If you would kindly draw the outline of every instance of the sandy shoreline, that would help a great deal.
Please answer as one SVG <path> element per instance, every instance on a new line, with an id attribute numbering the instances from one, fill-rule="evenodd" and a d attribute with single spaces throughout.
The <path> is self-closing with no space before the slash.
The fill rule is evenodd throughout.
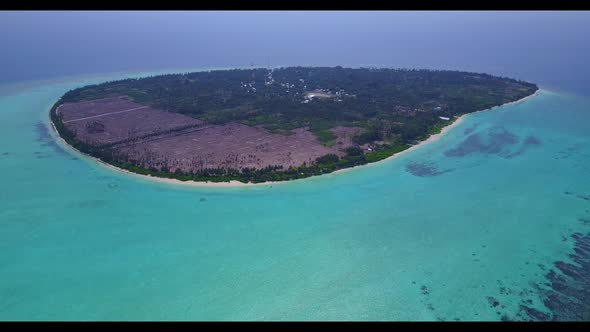
<path id="1" fill-rule="evenodd" d="M 244 183 L 234 180 L 227 182 L 209 182 L 187 181 L 181 181 L 176 179 L 156 177 L 154 176 L 135 173 L 112 165 L 90 155 L 81 152 L 70 145 L 60 136 L 53 122 L 50 117 L 51 128 L 56 135 L 60 143 L 68 148 L 105 166 L 112 170 L 139 177 L 153 181 L 177 185 L 182 185 L 196 187 L 232 187 L 255 186 L 266 186 L 285 183 L 289 183 L 296 180 L 278 181 L 272 181 L 260 183 Z M 518 100 L 500 105 L 487 109 L 462 115 L 450 124 L 442 128 L 441 132 L 430 136 L 425 140 L 389 157 L 379 161 L 358 166 L 337 170 L 326 175 L 342 172 L 370 165 L 380 163 L 398 157 L 402 154 L 437 140 L 450 130 L 462 122 L 465 116 L 469 115 L 493 110 L 497 108 L 521 103 L 532 97 L 536 96 L 542 90 L 540 88 L 533 94 Z M 307 178 L 297 180 L 302 180 Z"/>
<path id="2" fill-rule="evenodd" d="M 487 109 L 465 114 L 456 119 L 453 123 L 442 128 L 440 133 L 431 135 L 425 140 L 389 157 L 374 163 L 369 163 L 364 165 L 360 165 L 361 167 L 379 163 L 383 161 L 389 160 L 398 157 L 403 154 L 437 140 L 450 130 L 462 122 L 465 117 L 469 115 L 484 112 L 490 111 L 501 107 L 518 104 L 523 102 L 532 97 L 537 95 L 542 90 L 539 89 L 533 94 L 518 100 L 500 105 Z M 331 173 L 330 174 L 351 170 L 359 166 L 348 168 L 338 170 Z"/>

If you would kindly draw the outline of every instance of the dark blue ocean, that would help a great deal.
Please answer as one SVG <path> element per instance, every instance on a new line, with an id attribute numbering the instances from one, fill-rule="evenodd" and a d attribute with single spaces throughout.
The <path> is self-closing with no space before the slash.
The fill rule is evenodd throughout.
<path id="1" fill-rule="evenodd" d="M 380 66 L 414 68 L 459 69 L 508 76 L 531 81 L 556 89 L 589 92 L 590 70 L 586 60 L 590 58 L 590 44 L 586 41 L 590 28 L 590 12 L 557 12 L 545 11 L 523 12 L 409 12 L 351 11 L 329 12 L 275 12 L 271 11 L 229 12 L 0 12 L 0 81 L 7 82 L 96 73 L 177 68 L 232 67 L 304 65 Z"/>

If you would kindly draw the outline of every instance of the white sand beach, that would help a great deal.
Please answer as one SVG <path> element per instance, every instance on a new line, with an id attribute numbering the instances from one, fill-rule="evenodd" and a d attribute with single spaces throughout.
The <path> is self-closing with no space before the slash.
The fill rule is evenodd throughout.
<path id="1" fill-rule="evenodd" d="M 171 184 L 198 187 L 232 187 L 255 186 L 266 186 L 287 183 L 298 180 L 278 181 L 271 181 L 260 183 L 243 183 L 235 180 L 227 182 L 210 182 L 188 181 L 181 181 L 176 179 L 157 177 L 149 175 L 145 175 L 131 172 L 106 163 L 99 159 L 83 153 L 70 146 L 66 141 L 61 138 L 52 121 L 50 119 L 51 127 L 62 145 L 99 163 L 113 170 L 159 182 Z M 461 123 L 465 116 L 469 115 L 493 110 L 497 108 L 521 103 L 532 97 L 536 96 L 542 90 L 540 89 L 533 94 L 519 100 L 500 105 L 487 109 L 462 115 L 451 123 L 443 128 L 440 133 L 431 135 L 427 139 L 404 150 L 380 161 L 354 167 L 342 169 L 326 174 L 327 175 L 333 174 L 371 165 L 386 161 L 400 156 L 419 147 L 426 145 L 437 140 Z"/>

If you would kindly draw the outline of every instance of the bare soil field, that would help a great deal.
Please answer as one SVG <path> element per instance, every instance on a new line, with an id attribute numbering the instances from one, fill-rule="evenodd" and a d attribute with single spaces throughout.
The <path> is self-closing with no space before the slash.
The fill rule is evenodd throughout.
<path id="1" fill-rule="evenodd" d="M 179 168 L 184 171 L 206 168 L 231 168 L 235 169 L 250 168 L 263 168 L 268 166 L 281 165 L 285 168 L 311 162 L 317 158 L 333 151 L 319 143 L 315 135 L 305 129 L 297 129 L 291 136 L 270 133 L 264 129 L 252 127 L 236 123 L 226 125 L 214 126 L 177 136 L 163 138 L 119 149 L 140 164 L 160 166 L 166 164 L 171 171 Z"/>
<path id="2" fill-rule="evenodd" d="M 332 132 L 337 136 L 336 141 L 336 147 L 343 150 L 353 145 L 352 136 L 359 134 L 363 129 L 359 127 L 348 127 L 338 126 L 331 129 Z"/>
<path id="3" fill-rule="evenodd" d="M 113 143 L 140 137 L 150 134 L 155 134 L 190 126 L 206 125 L 204 122 L 185 115 L 157 110 L 131 101 L 125 96 L 97 100 L 93 102 L 67 103 L 59 107 L 59 114 L 63 115 L 63 123 L 70 129 L 75 131 L 77 137 L 85 142 L 97 145 Z"/>
<path id="4" fill-rule="evenodd" d="M 327 147 L 320 143 L 316 136 L 306 128 L 294 129 L 290 135 L 275 134 L 259 127 L 252 127 L 237 123 L 231 123 L 224 125 L 213 125 L 185 115 L 163 111 L 132 102 L 127 96 L 121 96 L 88 102 L 70 103 L 63 104 L 58 111 L 63 117 L 63 122 L 69 129 L 74 130 L 78 139 L 90 144 L 100 146 L 105 144 L 117 154 L 126 156 L 135 163 L 147 168 L 175 170 L 179 169 L 185 172 L 195 171 L 205 168 L 231 168 L 235 169 L 252 168 L 261 168 L 280 165 L 284 168 L 312 163 L 317 158 L 330 153 L 342 156 L 345 148 L 352 145 L 351 136 L 360 132 L 361 128 L 347 127 L 336 127 L 332 129 L 337 138 L 335 147 Z"/>

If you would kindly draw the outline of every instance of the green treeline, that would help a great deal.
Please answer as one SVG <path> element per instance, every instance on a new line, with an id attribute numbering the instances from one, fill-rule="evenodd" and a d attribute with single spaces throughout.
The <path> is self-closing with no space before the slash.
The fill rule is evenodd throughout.
<path id="1" fill-rule="evenodd" d="M 520 99 L 535 92 L 538 88 L 534 84 L 490 75 L 455 71 L 435 71 L 427 70 L 308 67 L 290 67 L 271 70 L 260 68 L 162 75 L 137 79 L 128 79 L 87 86 L 67 92 L 63 97 L 64 103 L 101 98 L 118 95 L 128 95 L 137 102 L 164 110 L 185 114 L 215 124 L 223 124 L 234 121 L 249 125 L 262 125 L 269 130 L 280 133 L 308 125 L 324 144 L 334 139 L 328 129 L 339 125 L 363 127 L 372 136 L 358 137 L 359 142 L 367 142 L 372 138 L 396 139 L 409 143 L 428 132 L 428 128 L 444 122 L 439 116 L 451 117 L 485 109 Z M 332 94 L 334 98 L 316 98 L 305 104 L 305 93 L 320 89 Z"/>
<path id="2" fill-rule="evenodd" d="M 440 116 L 451 118 L 518 100 L 534 93 L 538 88 L 535 84 L 486 74 L 452 71 L 326 67 L 290 67 L 270 70 L 262 68 L 211 71 L 153 76 L 139 79 L 128 79 L 87 86 L 69 91 L 52 107 L 51 118 L 61 136 L 71 145 L 83 152 L 125 169 L 142 174 L 198 181 L 221 181 L 236 180 L 244 182 L 279 181 L 307 177 L 384 159 L 438 132 L 453 121 L 441 120 Z M 333 146 L 336 137 L 329 129 L 338 126 L 351 126 L 363 128 L 361 132 L 352 138 L 356 145 L 370 144 L 374 151 L 367 152 L 351 149 L 341 159 L 334 155 L 323 156 L 312 164 L 283 170 L 277 166 L 256 170 L 247 169 L 239 170 L 217 169 L 188 174 L 162 169 L 144 169 L 105 146 L 92 146 L 76 139 L 76 134 L 64 126 L 55 110 L 61 103 L 102 98 L 126 94 L 136 102 L 167 111 L 181 113 L 214 124 L 237 122 L 252 126 L 261 125 L 272 132 L 287 134 L 293 129 L 307 126 L 326 146 Z M 319 90 L 328 97 L 307 98 L 307 93 Z"/>

